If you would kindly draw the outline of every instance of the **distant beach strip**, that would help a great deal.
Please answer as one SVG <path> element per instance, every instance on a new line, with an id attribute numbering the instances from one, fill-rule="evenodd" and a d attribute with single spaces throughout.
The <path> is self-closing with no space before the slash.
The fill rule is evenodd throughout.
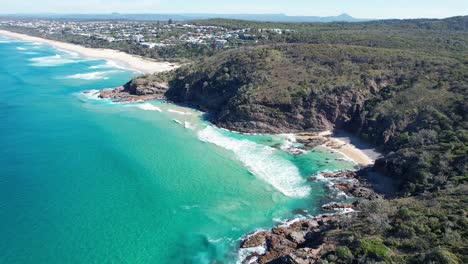
<path id="1" fill-rule="evenodd" d="M 47 44 L 59 49 L 78 53 L 83 56 L 91 58 L 95 58 L 104 59 L 115 62 L 117 65 L 146 74 L 168 71 L 178 68 L 178 64 L 167 62 L 160 62 L 146 58 L 110 49 L 101 49 L 89 48 L 78 45 L 35 37 L 3 30 L 0 30 L 0 35 L 33 42 L 37 42 Z"/>

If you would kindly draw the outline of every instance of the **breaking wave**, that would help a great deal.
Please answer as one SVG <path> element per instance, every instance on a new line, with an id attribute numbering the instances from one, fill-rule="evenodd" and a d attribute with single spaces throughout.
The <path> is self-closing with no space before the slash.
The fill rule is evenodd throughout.
<path id="1" fill-rule="evenodd" d="M 74 63 L 78 62 L 78 61 L 65 58 L 58 54 L 57 54 L 53 56 L 38 57 L 29 59 L 29 60 L 34 63 L 30 64 L 33 66 L 44 67 L 59 66 L 67 64 Z"/>
<path id="2" fill-rule="evenodd" d="M 122 66 L 115 62 L 110 60 L 107 60 L 105 64 L 96 65 L 88 67 L 90 68 L 88 69 L 105 69 L 116 68 L 120 69 L 129 70 L 126 67 Z"/>
<path id="3" fill-rule="evenodd" d="M 211 126 L 209 126 L 199 132 L 198 136 L 200 140 L 211 143 L 231 151 L 235 153 L 236 157 L 255 175 L 259 178 L 267 182 L 286 196 L 295 197 L 306 197 L 310 192 L 310 187 L 306 185 L 305 181 L 301 176 L 298 168 L 291 162 L 277 155 L 277 150 L 273 148 L 256 143 L 248 140 L 232 138 L 224 135 L 218 130 Z"/>
<path id="4" fill-rule="evenodd" d="M 188 112 L 181 111 L 172 109 L 169 109 L 168 112 L 177 114 L 182 115 L 192 115 L 192 113 Z"/>
<path id="5" fill-rule="evenodd" d="M 150 111 L 155 111 L 162 112 L 162 110 L 160 108 L 153 105 L 149 103 L 144 103 L 142 104 L 136 104 L 135 106 L 143 110 Z"/>
<path id="6" fill-rule="evenodd" d="M 76 74 L 65 77 L 67 79 L 77 79 L 88 80 L 92 80 L 109 79 L 108 74 L 116 72 L 114 71 L 100 71 L 98 72 L 84 73 L 80 74 Z"/>

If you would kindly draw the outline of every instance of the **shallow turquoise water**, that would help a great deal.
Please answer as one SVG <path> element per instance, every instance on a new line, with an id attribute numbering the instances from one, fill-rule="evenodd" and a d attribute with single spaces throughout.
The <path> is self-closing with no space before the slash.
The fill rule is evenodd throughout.
<path id="1" fill-rule="evenodd" d="M 0 132 L 0 263 L 211 263 L 215 261 L 226 263 L 236 262 L 238 240 L 242 235 L 259 227 L 271 227 L 277 220 L 293 217 L 293 209 L 307 209 L 311 213 L 319 213 L 318 207 L 327 199 L 323 182 L 305 180 L 318 171 L 353 167 L 350 162 L 335 160 L 340 156 L 320 149 L 302 156 L 293 156 L 280 149 L 287 136 L 258 136 L 237 134 L 210 126 L 196 111 L 155 101 L 135 104 L 114 104 L 79 93 L 85 90 L 118 86 L 124 83 L 135 73 L 115 67 L 103 60 L 91 60 L 44 45 L 17 41 L 0 37 Z"/>

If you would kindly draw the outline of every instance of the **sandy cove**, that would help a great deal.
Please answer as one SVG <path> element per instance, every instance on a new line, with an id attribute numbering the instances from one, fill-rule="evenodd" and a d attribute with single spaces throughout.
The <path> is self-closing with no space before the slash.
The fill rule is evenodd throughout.
<path id="1" fill-rule="evenodd" d="M 60 49 L 75 52 L 85 57 L 110 60 L 126 68 L 135 70 L 145 74 L 154 73 L 173 70 L 179 67 L 176 63 L 160 62 L 150 59 L 110 49 L 104 49 L 88 48 L 83 46 L 52 40 L 26 35 L 3 30 L 0 30 L 0 35 L 1 35 L 26 41 L 37 42 L 47 44 Z"/>
<path id="2" fill-rule="evenodd" d="M 343 133 L 339 134 L 335 134 L 331 131 L 324 131 L 319 133 L 300 133 L 296 135 L 297 140 L 302 143 L 313 142 L 319 142 L 314 145 L 319 145 L 333 150 L 334 151 L 338 152 L 353 161 L 361 167 L 365 167 L 372 166 L 375 162 L 375 160 L 382 156 L 381 154 L 371 147 L 368 146 L 352 135 Z"/>

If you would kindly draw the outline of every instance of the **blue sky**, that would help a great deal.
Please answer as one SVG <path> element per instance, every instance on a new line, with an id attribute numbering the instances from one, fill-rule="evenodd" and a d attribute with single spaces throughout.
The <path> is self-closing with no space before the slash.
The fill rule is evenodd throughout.
<path id="1" fill-rule="evenodd" d="M 128 13 L 284 13 L 291 15 L 330 16 L 345 12 L 355 17 L 364 18 L 418 18 L 423 17 L 440 18 L 459 15 L 468 15 L 468 0 L 0 0 L 0 13 L 109 13 L 113 12 Z"/>

